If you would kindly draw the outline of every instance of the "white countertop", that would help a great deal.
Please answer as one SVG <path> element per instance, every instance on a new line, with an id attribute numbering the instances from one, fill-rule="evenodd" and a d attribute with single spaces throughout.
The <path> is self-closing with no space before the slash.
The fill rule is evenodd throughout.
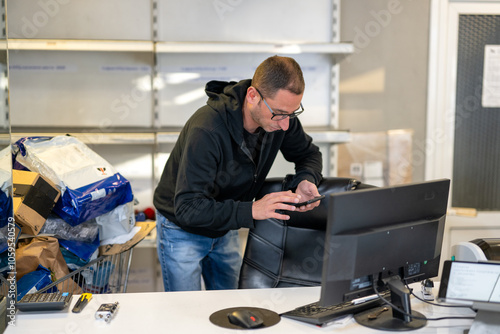
<path id="1" fill-rule="evenodd" d="M 305 288 L 291 288 L 213 291 L 137 293 L 95 295 L 83 311 L 78 314 L 70 312 L 78 296 L 74 296 L 70 306 L 63 311 L 38 313 L 18 312 L 15 326 L 7 326 L 6 334 L 21 333 L 52 333 L 143 333 L 147 332 L 178 333 L 240 333 L 244 330 L 226 329 L 213 324 L 208 320 L 211 314 L 222 309 L 241 306 L 265 308 L 280 313 L 319 300 L 320 287 L 307 287 Z M 382 332 L 362 327 L 352 320 L 339 329 L 334 325 L 321 328 L 294 320 L 283 318 L 276 326 L 258 329 L 258 333 L 315 333 L 332 331 L 344 333 L 380 333 Z M 471 326 L 472 320 L 454 320 L 429 321 L 427 326 L 411 333 L 461 333 Z M 424 314 L 429 318 L 448 316 L 474 316 L 471 310 L 463 308 L 446 308 L 429 305 L 412 298 L 412 308 Z M 101 303 L 117 302 L 121 305 L 113 320 L 108 323 L 95 319 L 95 313 Z"/>

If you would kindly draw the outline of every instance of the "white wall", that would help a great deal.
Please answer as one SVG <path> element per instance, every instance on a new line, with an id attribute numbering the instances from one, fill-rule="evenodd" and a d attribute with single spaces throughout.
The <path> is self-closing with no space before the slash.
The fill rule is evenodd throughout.
<path id="1" fill-rule="evenodd" d="M 340 128 L 349 129 L 353 132 L 387 131 L 393 129 L 413 129 L 413 177 L 415 182 L 424 180 L 426 121 L 428 49 L 429 39 L 430 0 L 344 0 L 341 4 L 341 41 L 353 41 L 355 53 L 340 63 Z"/>

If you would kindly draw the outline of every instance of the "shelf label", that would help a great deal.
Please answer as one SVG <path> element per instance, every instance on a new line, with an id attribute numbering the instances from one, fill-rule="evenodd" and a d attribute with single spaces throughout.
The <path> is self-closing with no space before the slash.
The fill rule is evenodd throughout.
<path id="1" fill-rule="evenodd" d="M 74 65 L 64 65 L 66 64 L 54 65 L 47 64 L 39 65 L 34 64 L 20 65 L 12 64 L 8 66 L 10 71 L 21 71 L 44 72 L 78 72 L 78 66 Z"/>
<path id="2" fill-rule="evenodd" d="M 100 71 L 103 72 L 127 73 L 151 73 L 151 68 L 150 66 L 142 65 L 138 66 L 128 65 L 104 65 L 100 67 Z"/>

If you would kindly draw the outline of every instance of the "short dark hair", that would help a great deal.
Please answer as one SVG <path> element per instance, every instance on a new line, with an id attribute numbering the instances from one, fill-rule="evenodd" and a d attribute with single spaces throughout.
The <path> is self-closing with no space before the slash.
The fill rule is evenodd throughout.
<path id="1" fill-rule="evenodd" d="M 305 88 L 305 84 L 302 71 L 299 64 L 292 58 L 279 56 L 275 55 L 266 59 L 257 67 L 252 80 L 252 85 L 259 89 L 265 96 L 273 97 L 279 89 L 285 89 L 297 95 L 302 94 Z"/>

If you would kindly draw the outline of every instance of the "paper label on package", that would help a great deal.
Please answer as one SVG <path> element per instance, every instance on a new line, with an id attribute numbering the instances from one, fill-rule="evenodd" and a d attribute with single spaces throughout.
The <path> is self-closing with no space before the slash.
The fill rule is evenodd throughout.
<path id="1" fill-rule="evenodd" d="M 483 81 L 482 104 L 483 108 L 495 108 L 500 107 L 500 45 L 485 45 L 483 76 Z"/>
<path id="2" fill-rule="evenodd" d="M 99 189 L 92 192 L 91 193 L 92 201 L 94 201 L 100 198 L 102 198 L 106 196 L 106 189 Z"/>

